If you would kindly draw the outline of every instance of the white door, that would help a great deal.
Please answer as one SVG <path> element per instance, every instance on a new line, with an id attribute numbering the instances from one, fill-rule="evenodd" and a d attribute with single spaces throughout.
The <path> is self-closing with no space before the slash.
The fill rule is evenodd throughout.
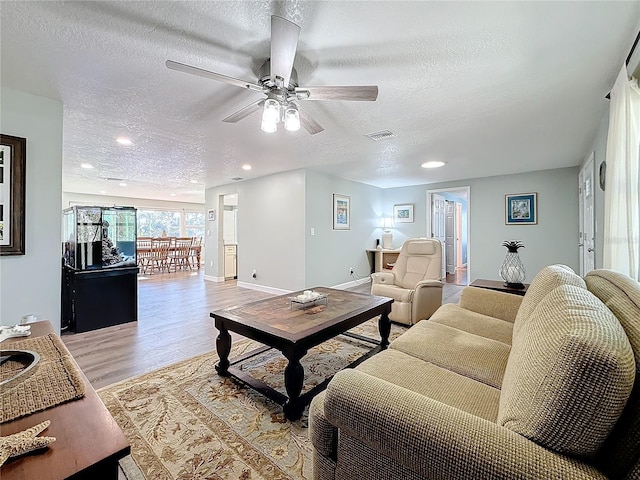
<path id="1" fill-rule="evenodd" d="M 432 200 L 432 204 L 431 208 L 432 212 L 432 237 L 437 239 L 441 242 L 442 248 L 442 259 L 441 278 L 446 278 L 445 263 L 445 205 L 446 201 L 444 196 L 435 193 L 431 195 Z"/>
<path id="2" fill-rule="evenodd" d="M 458 269 L 463 267 L 462 242 L 462 237 L 461 239 L 463 229 L 462 222 L 462 205 L 459 201 L 455 203 L 456 209 L 456 255 L 457 259 L 456 266 Z"/>
<path id="3" fill-rule="evenodd" d="M 594 154 L 593 151 L 589 158 L 582 168 L 579 173 L 579 227 L 580 267 L 580 275 L 583 276 L 595 268 L 595 244 L 594 240 L 595 236 L 595 225 L 594 202 L 595 198 L 594 185 Z"/>
<path id="4" fill-rule="evenodd" d="M 456 256 L 457 245 L 456 242 L 456 217 L 455 202 L 451 201 L 446 201 L 445 222 L 445 234 L 446 268 L 446 273 L 451 274 L 455 274 L 455 268 L 457 263 Z"/>

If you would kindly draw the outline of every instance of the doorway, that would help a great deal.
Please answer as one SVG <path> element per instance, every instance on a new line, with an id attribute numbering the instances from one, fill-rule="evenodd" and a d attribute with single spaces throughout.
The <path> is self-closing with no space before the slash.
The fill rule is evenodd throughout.
<path id="1" fill-rule="evenodd" d="M 237 279 L 237 271 L 238 237 L 237 233 L 238 215 L 238 194 L 228 194 L 223 196 L 223 204 L 221 224 L 222 226 L 222 247 L 224 251 L 224 281 Z"/>
<path id="2" fill-rule="evenodd" d="M 446 283 L 461 285 L 468 285 L 470 276 L 470 265 L 468 252 L 470 247 L 469 222 L 470 187 L 456 187 L 455 188 L 427 190 L 427 236 L 435 238 L 441 241 L 443 254 L 442 277 Z"/>
<path id="3" fill-rule="evenodd" d="M 579 173 L 579 240 L 580 264 L 580 275 L 584 277 L 589 272 L 595 268 L 595 223 L 594 202 L 595 198 L 594 185 L 594 152 L 592 152 Z"/>

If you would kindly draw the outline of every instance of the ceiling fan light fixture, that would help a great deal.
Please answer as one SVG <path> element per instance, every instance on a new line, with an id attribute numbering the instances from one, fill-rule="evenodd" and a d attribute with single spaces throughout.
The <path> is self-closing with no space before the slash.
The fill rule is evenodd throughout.
<path id="1" fill-rule="evenodd" d="M 275 133 L 277 130 L 277 122 L 273 122 L 265 119 L 263 114 L 263 118 L 261 124 L 261 130 L 267 133 Z"/>
<path id="2" fill-rule="evenodd" d="M 272 98 L 265 99 L 265 101 L 262 119 L 264 123 L 265 122 L 276 124 L 280 121 L 280 105 L 277 100 Z"/>
<path id="3" fill-rule="evenodd" d="M 298 131 L 300 128 L 300 119 L 299 112 L 295 104 L 291 104 L 286 107 L 284 118 L 285 129 L 289 131 Z"/>

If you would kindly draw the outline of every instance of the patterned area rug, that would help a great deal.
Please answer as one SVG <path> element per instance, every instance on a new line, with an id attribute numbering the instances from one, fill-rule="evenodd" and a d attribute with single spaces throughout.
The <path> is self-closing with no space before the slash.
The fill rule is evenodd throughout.
<path id="1" fill-rule="evenodd" d="M 198 479 L 311 479 L 311 444 L 308 438 L 307 408 L 299 421 L 291 422 L 285 419 L 281 407 L 258 393 L 216 373 L 214 367 L 219 357 L 213 352 L 98 390 L 99 395 L 131 443 L 131 455 L 120 463 L 129 480 Z M 340 335 L 310 350 L 302 361 L 305 371 L 305 391 L 341 369 L 368 351 L 372 345 Z M 277 350 L 271 350 L 258 357 L 254 357 L 243 365 L 243 370 L 285 393 L 283 374 L 287 361 Z M 260 346 L 255 341 L 243 340 L 233 344 L 230 359 Z M 377 321 L 373 320 L 355 328 L 352 332 L 378 339 Z M 402 326 L 392 325 L 391 340 L 406 330 Z"/>

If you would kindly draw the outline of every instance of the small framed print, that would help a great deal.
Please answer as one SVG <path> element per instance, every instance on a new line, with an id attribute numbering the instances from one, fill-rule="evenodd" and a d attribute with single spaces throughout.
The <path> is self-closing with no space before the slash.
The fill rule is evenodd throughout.
<path id="1" fill-rule="evenodd" d="M 214 209 L 209 209 L 208 212 L 208 220 L 211 221 L 215 221 L 216 219 L 216 210 Z"/>
<path id="2" fill-rule="evenodd" d="M 414 223 L 414 204 L 403 204 L 401 205 L 394 205 L 393 211 L 394 213 L 394 223 Z"/>
<path id="3" fill-rule="evenodd" d="M 333 230 L 350 230 L 350 197 L 345 195 L 333 194 Z"/>
<path id="4" fill-rule="evenodd" d="M 505 222 L 507 225 L 526 224 L 537 224 L 537 193 L 525 193 L 521 194 L 509 194 L 505 195 Z"/>

